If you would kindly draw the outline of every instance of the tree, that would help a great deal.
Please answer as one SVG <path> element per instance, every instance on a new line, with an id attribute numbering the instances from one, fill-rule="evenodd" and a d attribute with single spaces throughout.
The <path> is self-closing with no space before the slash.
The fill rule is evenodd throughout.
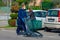
<path id="1" fill-rule="evenodd" d="M 52 0 L 52 1 L 54 4 L 54 8 L 55 8 L 60 5 L 60 0 Z"/>
<path id="2" fill-rule="evenodd" d="M 2 0 L 0 0 L 0 6 L 2 6 Z"/>
<path id="3" fill-rule="evenodd" d="M 20 5 L 23 3 L 28 4 L 30 0 L 15 0 L 20 3 Z"/>
<path id="4" fill-rule="evenodd" d="M 1 0 L 0 0 L 1 3 L 3 1 Z"/>
<path id="5" fill-rule="evenodd" d="M 53 0 L 42 0 L 45 2 L 51 2 Z"/>
<path id="6" fill-rule="evenodd" d="M 53 2 L 42 2 L 42 9 L 47 10 L 53 8 L 54 5 Z"/>

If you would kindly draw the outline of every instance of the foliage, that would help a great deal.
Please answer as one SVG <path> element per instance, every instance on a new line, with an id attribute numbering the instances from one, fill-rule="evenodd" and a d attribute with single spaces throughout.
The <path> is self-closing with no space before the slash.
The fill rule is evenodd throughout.
<path id="1" fill-rule="evenodd" d="M 0 6 L 5 6 L 5 4 L 1 1 L 3 0 L 0 0 Z"/>
<path id="2" fill-rule="evenodd" d="M 8 20 L 8 24 L 13 27 L 17 26 L 16 25 L 16 21 L 18 14 L 16 13 L 11 13 L 10 15 L 11 19 Z"/>
<path id="3" fill-rule="evenodd" d="M 2 0 L 0 0 L 0 5 L 2 2 Z"/>
<path id="4" fill-rule="evenodd" d="M 12 6 L 11 7 L 11 12 L 13 12 L 17 13 L 19 9 L 19 5 L 14 5 Z"/>
<path id="5" fill-rule="evenodd" d="M 16 26 L 16 19 L 9 19 L 8 22 L 9 25 L 13 27 Z"/>
<path id="6" fill-rule="evenodd" d="M 52 8 L 53 8 L 54 4 L 51 2 L 42 2 L 42 9 L 46 10 Z"/>
<path id="7" fill-rule="evenodd" d="M 16 1 L 21 3 L 25 1 L 26 0 L 16 0 Z"/>
<path id="8" fill-rule="evenodd" d="M 17 3 L 18 1 L 20 5 L 23 3 L 27 4 L 31 1 L 29 0 L 16 0 Z"/>
<path id="9" fill-rule="evenodd" d="M 32 6 L 32 9 L 35 10 L 40 10 L 42 8 L 39 6 Z"/>
<path id="10" fill-rule="evenodd" d="M 51 2 L 53 0 L 42 0 L 45 2 Z"/>
<path id="11" fill-rule="evenodd" d="M 10 15 L 11 19 L 17 19 L 18 14 L 16 13 L 11 13 Z"/>

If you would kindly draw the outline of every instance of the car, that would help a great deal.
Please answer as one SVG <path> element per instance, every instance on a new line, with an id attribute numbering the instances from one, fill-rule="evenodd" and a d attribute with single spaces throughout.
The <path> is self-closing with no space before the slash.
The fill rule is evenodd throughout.
<path id="1" fill-rule="evenodd" d="M 41 27 L 35 27 L 37 28 L 44 29 L 45 26 L 44 25 L 45 20 L 46 22 L 45 18 L 46 20 L 47 11 L 43 10 L 33 10 L 34 14 L 36 18 L 36 20 L 41 21 L 40 26 Z M 30 13 L 28 11 L 27 9 L 27 13 Z"/>
<path id="2" fill-rule="evenodd" d="M 48 15 L 46 16 L 46 20 L 44 24 L 45 26 L 45 31 L 49 31 L 57 29 L 60 29 L 60 8 L 56 8 L 54 9 L 49 9 L 48 11 Z"/>

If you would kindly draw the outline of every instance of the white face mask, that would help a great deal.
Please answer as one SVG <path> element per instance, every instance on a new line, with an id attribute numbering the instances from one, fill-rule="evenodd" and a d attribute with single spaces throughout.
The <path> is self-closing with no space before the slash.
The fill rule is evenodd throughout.
<path id="1" fill-rule="evenodd" d="M 21 8 L 26 9 L 25 5 L 24 7 Z"/>
<path id="2" fill-rule="evenodd" d="M 25 5 L 24 8 L 25 9 L 26 9 Z"/>

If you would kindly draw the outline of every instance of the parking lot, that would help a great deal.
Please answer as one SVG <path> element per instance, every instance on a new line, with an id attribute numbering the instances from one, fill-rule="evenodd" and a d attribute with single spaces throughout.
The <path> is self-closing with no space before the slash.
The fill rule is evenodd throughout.
<path id="1" fill-rule="evenodd" d="M 47 32 L 42 31 L 44 30 L 40 31 L 39 32 L 43 34 L 43 37 L 42 38 L 38 37 L 25 37 L 22 35 L 17 36 L 15 30 L 1 30 L 0 33 L 0 40 L 60 40 L 60 36 L 58 35 L 59 33 Z"/>

